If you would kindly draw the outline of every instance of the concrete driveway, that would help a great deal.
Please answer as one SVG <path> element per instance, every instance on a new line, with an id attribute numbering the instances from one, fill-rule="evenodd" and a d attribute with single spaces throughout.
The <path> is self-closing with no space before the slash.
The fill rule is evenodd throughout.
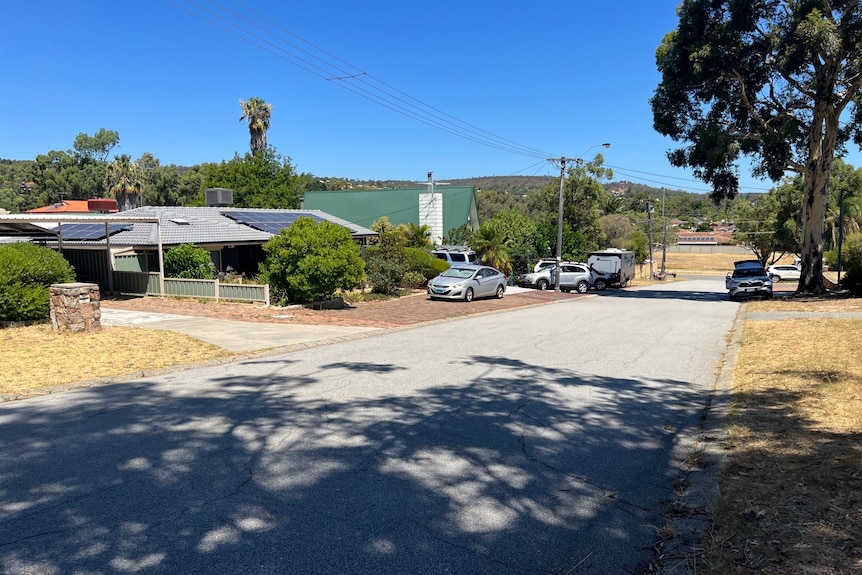
<path id="1" fill-rule="evenodd" d="M 327 341 L 336 341 L 359 336 L 377 330 L 367 327 L 312 325 L 276 323 L 249 322 L 194 316 L 123 310 L 102 307 L 101 324 L 107 326 L 122 326 L 175 331 L 235 352 L 248 352 L 305 345 Z"/>

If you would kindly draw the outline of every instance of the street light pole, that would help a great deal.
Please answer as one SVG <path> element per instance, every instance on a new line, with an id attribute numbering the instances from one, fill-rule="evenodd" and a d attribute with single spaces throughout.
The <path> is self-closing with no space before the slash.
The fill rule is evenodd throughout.
<path id="1" fill-rule="evenodd" d="M 555 260 L 555 268 L 554 291 L 560 291 L 561 262 L 562 250 L 562 233 L 564 202 L 564 192 L 565 168 L 566 162 L 571 158 L 561 157 L 559 159 L 553 158 L 548 159 L 548 161 L 559 161 L 561 169 L 560 176 L 559 201 L 558 209 L 557 236 Z M 594 145 L 586 149 L 575 161 L 579 163 L 586 153 L 597 147 L 602 147 L 609 148 L 611 143 L 603 143 Z"/>

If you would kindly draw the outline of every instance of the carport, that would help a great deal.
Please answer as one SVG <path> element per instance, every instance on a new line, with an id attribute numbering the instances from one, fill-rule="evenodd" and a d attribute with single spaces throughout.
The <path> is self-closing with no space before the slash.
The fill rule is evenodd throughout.
<path id="1" fill-rule="evenodd" d="M 164 295 L 164 265 L 160 218 L 143 216 L 125 217 L 121 215 L 64 215 L 60 216 L 51 214 L 0 214 L 0 238 L 17 238 L 21 241 L 57 241 L 58 251 L 63 253 L 63 224 L 74 224 L 104 225 L 105 252 L 108 272 L 108 292 L 114 292 L 110 237 L 112 232 L 110 226 L 119 224 L 156 223 L 159 275 L 159 294 Z"/>

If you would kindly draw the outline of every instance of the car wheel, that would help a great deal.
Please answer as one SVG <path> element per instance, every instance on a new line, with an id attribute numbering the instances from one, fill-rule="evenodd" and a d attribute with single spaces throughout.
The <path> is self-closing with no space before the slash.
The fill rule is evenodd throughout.
<path id="1" fill-rule="evenodd" d="M 543 279 L 544 280 L 540 280 L 537 284 L 537 288 L 540 290 L 547 290 L 549 285 L 549 282 Z"/>
<path id="2" fill-rule="evenodd" d="M 501 284 L 497 288 L 496 293 L 496 297 L 497 299 L 501 299 L 504 297 L 504 293 L 505 289 Z"/>
<path id="3" fill-rule="evenodd" d="M 578 283 L 576 287 L 577 292 L 582 294 L 587 292 L 589 288 L 589 284 L 585 281 L 583 280 L 579 282 Z"/>
<path id="4" fill-rule="evenodd" d="M 595 289 L 598 291 L 604 291 L 607 287 L 606 283 L 604 279 L 597 279 L 594 285 L 595 285 Z"/>
<path id="5" fill-rule="evenodd" d="M 774 283 L 778 283 L 781 281 L 781 277 L 777 275 L 771 275 L 770 278 Z"/>
<path id="6" fill-rule="evenodd" d="M 465 298 L 464 298 L 466 302 L 470 302 L 472 301 L 474 296 L 474 292 L 472 288 L 467 288 L 466 292 L 465 293 Z"/>

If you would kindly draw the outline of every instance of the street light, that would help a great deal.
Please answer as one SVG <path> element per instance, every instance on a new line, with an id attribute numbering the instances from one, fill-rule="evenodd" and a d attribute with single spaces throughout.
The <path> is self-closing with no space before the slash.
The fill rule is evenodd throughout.
<path id="1" fill-rule="evenodd" d="M 562 157 L 558 159 L 561 167 L 559 198 L 557 230 L 556 255 L 554 289 L 556 291 L 560 291 L 561 259 L 562 249 L 562 230 L 563 218 L 564 196 L 564 188 L 565 168 L 568 158 Z M 575 161 L 578 162 L 591 150 L 598 147 L 610 148 L 610 143 L 603 143 L 594 145 L 586 149 Z M 549 161 L 558 161 L 555 159 L 549 159 Z"/>

